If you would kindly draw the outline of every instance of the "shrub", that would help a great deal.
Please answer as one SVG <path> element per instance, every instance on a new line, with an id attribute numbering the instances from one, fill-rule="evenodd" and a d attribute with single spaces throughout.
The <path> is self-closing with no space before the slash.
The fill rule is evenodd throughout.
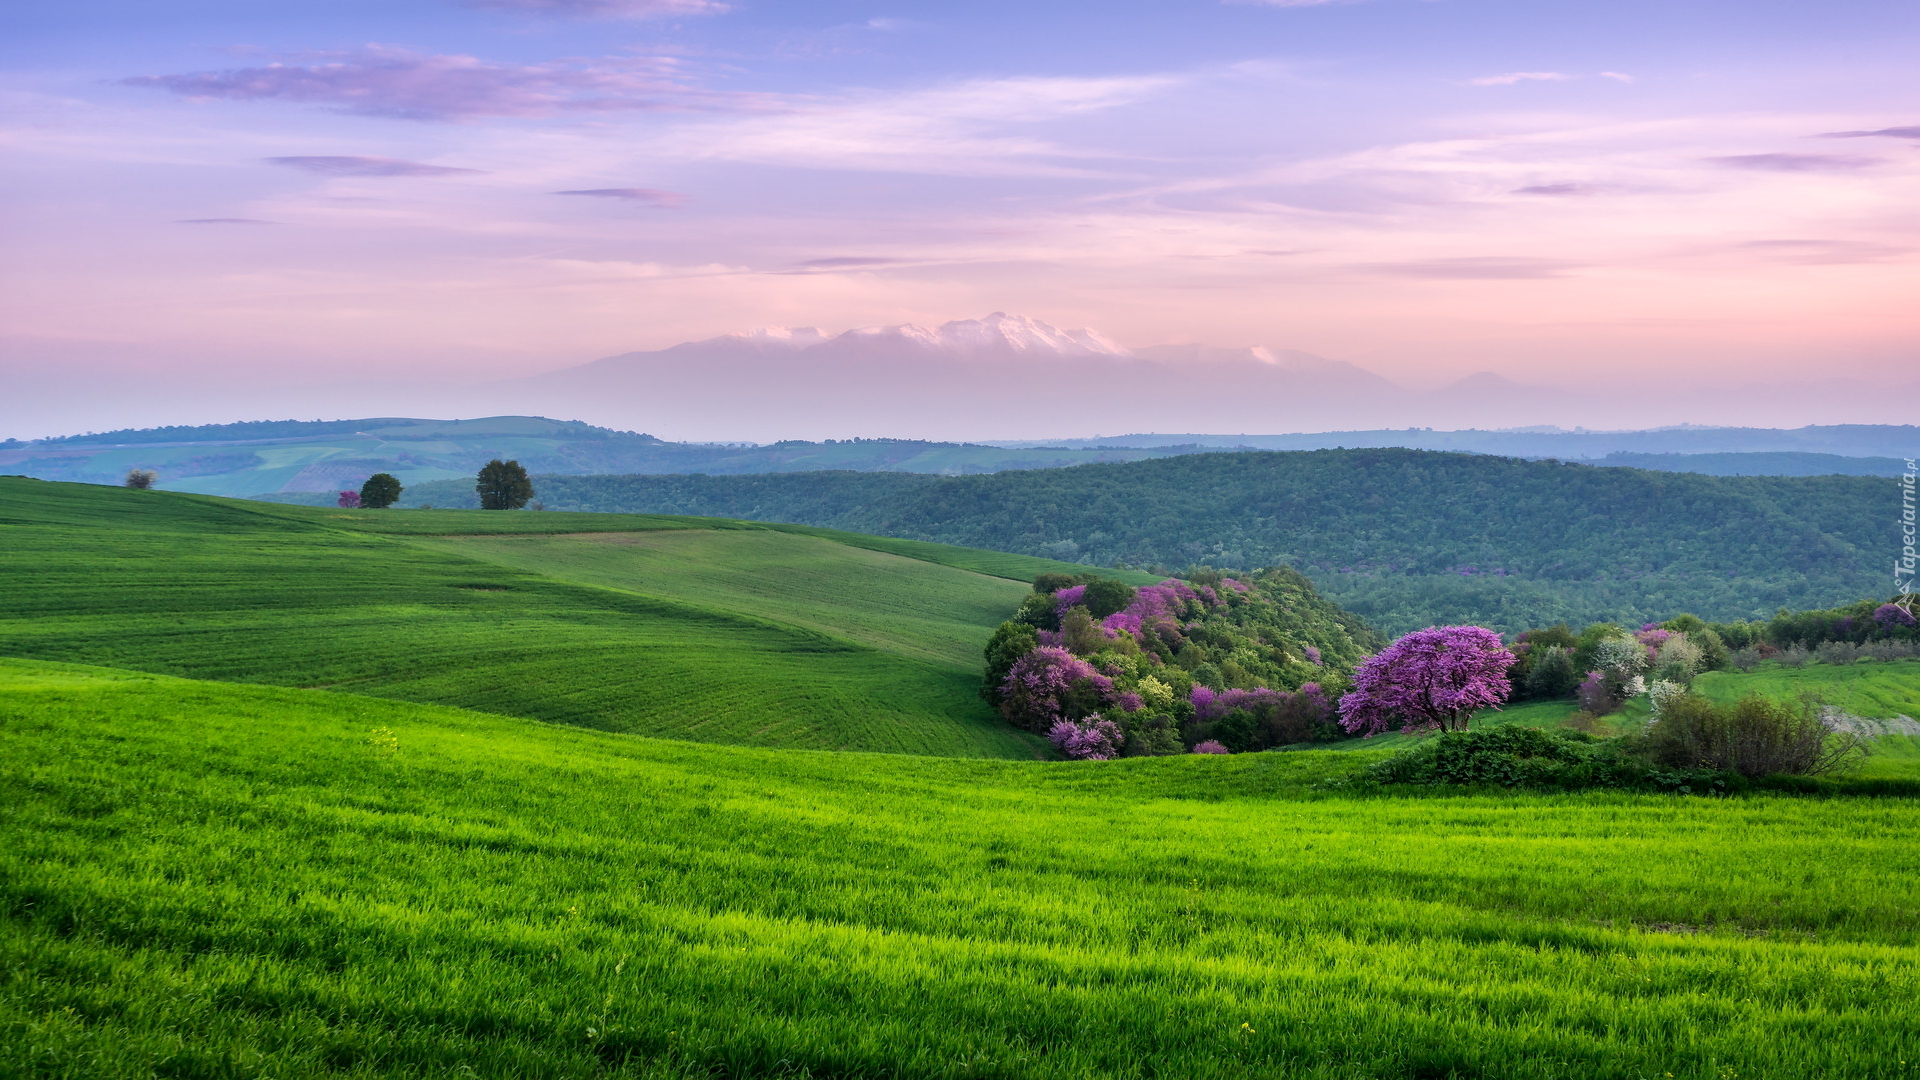
<path id="1" fill-rule="evenodd" d="M 1592 670 L 1600 675 L 1605 693 L 1615 706 L 1645 691 L 1644 673 L 1648 664 L 1647 645 L 1623 633 L 1616 633 L 1602 638 L 1592 645 Z"/>
<path id="2" fill-rule="evenodd" d="M 1529 649 L 1525 687 L 1529 697 L 1541 699 L 1572 697 L 1579 687 L 1580 677 L 1574 664 L 1571 647 L 1556 645 L 1535 645 Z"/>
<path id="3" fill-rule="evenodd" d="M 1604 675 L 1598 671 L 1591 671 L 1578 687 L 1577 696 L 1581 710 L 1595 716 L 1604 716 L 1619 709 L 1621 703 L 1612 697 L 1608 692 Z"/>
<path id="4" fill-rule="evenodd" d="M 1019 658 L 1037 647 L 1037 638 L 1033 627 L 1014 621 L 1007 621 L 995 630 L 986 647 L 986 672 L 982 687 L 982 696 L 996 706 L 1002 703 L 1004 693 L 1004 684 L 1010 671 Z"/>
<path id="5" fill-rule="evenodd" d="M 1116 580 L 1096 577 L 1086 585 L 1079 601 L 1094 619 L 1104 619 L 1127 608 L 1135 598 L 1134 588 Z"/>
<path id="6" fill-rule="evenodd" d="M 1218 741 L 1208 740 L 1196 744 L 1191 751 L 1196 754 L 1217 754 L 1224 755 L 1230 752 L 1227 747 Z"/>
<path id="7" fill-rule="evenodd" d="M 1653 666 L 1656 679 L 1684 685 L 1690 684 L 1695 675 L 1702 669 L 1703 651 L 1688 634 L 1676 632 L 1659 645 Z"/>
<path id="8" fill-rule="evenodd" d="M 1531 727 L 1503 726 L 1472 732 L 1443 732 L 1369 768 L 1369 778 L 1381 784 L 1450 784 L 1573 789 L 1589 787 L 1638 786 L 1646 776 L 1645 766 L 1633 759 L 1619 740 L 1601 742 L 1581 732 L 1547 731 Z"/>
<path id="9" fill-rule="evenodd" d="M 1718 705 L 1699 695 L 1688 693 L 1669 700 L 1645 737 L 1647 749 L 1654 761 L 1669 768 L 1726 771 L 1753 778 L 1777 774 L 1816 775 L 1850 767 L 1865 750 L 1858 736 L 1832 729 L 1818 702 L 1807 696 L 1792 702 L 1772 701 L 1754 694 L 1732 705 Z"/>
<path id="10" fill-rule="evenodd" d="M 157 482 L 158 474 L 153 470 L 137 468 L 132 468 L 126 475 L 123 481 L 125 487 L 138 490 L 148 490 Z"/>

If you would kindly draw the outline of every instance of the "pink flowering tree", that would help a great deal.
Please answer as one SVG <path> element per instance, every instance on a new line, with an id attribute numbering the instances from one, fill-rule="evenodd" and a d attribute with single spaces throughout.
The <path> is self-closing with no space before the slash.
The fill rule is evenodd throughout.
<path id="1" fill-rule="evenodd" d="M 1428 628 L 1406 635 L 1360 665 L 1354 675 L 1354 690 L 1342 697 L 1339 707 L 1341 724 L 1350 734 L 1373 736 L 1396 728 L 1404 732 L 1466 730 L 1473 713 L 1483 708 L 1497 708 L 1512 692 L 1506 671 L 1516 660 L 1496 632 L 1476 625 Z"/>
<path id="2" fill-rule="evenodd" d="M 342 508 L 358 508 L 361 502 L 359 492 L 354 490 L 343 490 L 338 493 L 338 506 Z"/>
<path id="3" fill-rule="evenodd" d="M 1099 672 L 1089 663 L 1058 646 L 1040 645 L 1015 661 L 1001 686 L 1002 712 L 1013 723 L 1030 731 L 1049 733 L 1060 721 L 1077 720 L 1094 712 L 1113 694 L 1112 680 Z"/>
<path id="4" fill-rule="evenodd" d="M 1047 734 L 1048 738 L 1065 757 L 1074 760 L 1107 760 L 1118 756 L 1125 741 L 1125 736 L 1119 725 L 1095 713 L 1080 721 L 1061 720 L 1052 725 Z"/>

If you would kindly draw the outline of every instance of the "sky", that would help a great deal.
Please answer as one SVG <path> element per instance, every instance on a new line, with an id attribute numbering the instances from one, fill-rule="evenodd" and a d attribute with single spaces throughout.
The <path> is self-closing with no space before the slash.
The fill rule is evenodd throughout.
<path id="1" fill-rule="evenodd" d="M 930 325 L 1000 310 L 1101 333 L 1129 347 L 1188 342 L 1309 351 L 1422 389 L 1482 372 L 1609 401 L 1671 422 L 1725 387 L 1779 386 L 1754 422 L 1907 421 L 1910 396 L 1857 389 L 1920 384 L 1920 4 L 1896 0 L 1451 0 L 875 3 L 660 0 L 66 0 L 0 9 L 0 377 L 0 436 L 277 416 L 439 414 L 443 391 L 766 326 Z M 1806 380 L 1844 381 L 1842 393 L 1796 394 Z"/>

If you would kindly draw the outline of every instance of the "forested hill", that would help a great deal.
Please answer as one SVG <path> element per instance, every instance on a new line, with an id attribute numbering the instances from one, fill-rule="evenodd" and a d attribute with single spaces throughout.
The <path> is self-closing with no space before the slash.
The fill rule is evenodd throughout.
<path id="1" fill-rule="evenodd" d="M 1604 619 L 1635 622 L 1691 611 L 1715 620 L 1770 615 L 1780 607 L 1821 607 L 1890 591 L 1900 497 L 1892 481 L 1868 478 L 1717 477 L 1426 451 L 1368 449 L 1207 454 L 1132 463 L 958 477 L 828 472 L 746 476 L 556 476 L 535 478 L 539 498 L 551 509 L 680 513 L 802 523 L 1112 565 L 1177 568 L 1197 563 L 1241 569 L 1286 562 L 1306 572 L 1324 593 L 1388 632 L 1455 620 L 1509 628 Z M 471 484 L 450 482 L 413 488 L 406 499 L 448 506 L 472 500 Z"/>

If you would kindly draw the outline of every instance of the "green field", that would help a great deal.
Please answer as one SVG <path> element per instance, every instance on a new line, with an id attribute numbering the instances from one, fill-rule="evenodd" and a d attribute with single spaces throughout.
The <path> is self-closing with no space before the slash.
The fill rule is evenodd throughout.
<path id="1" fill-rule="evenodd" d="M 1310 783 L 1358 768 L 1370 755 L 1309 753 L 1065 763 L 972 761 L 724 747 L 649 740 L 363 697 L 0 660 L 0 1074 L 38 1077 L 567 1076 L 1116 1076 L 1886 1078 L 1920 1073 L 1920 803 L 1908 800 L 1630 796 L 1333 796 Z"/>
<path id="2" fill-rule="evenodd" d="M 5 478 L 0 491 L 0 655 L 90 663 L 205 679 L 316 687 L 622 731 L 718 742 L 971 756 L 1032 757 L 1040 741 L 1003 723 L 977 696 L 982 645 L 1042 569 L 1080 569 L 1048 560 L 805 529 L 688 518 L 460 511 L 348 512 Z"/>

